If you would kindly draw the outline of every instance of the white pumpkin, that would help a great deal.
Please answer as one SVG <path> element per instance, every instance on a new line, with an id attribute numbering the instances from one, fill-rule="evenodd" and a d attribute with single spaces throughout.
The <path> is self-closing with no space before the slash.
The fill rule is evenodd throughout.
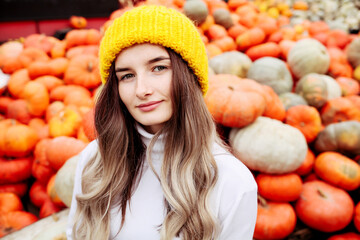
<path id="1" fill-rule="evenodd" d="M 59 169 L 56 175 L 55 182 L 55 190 L 59 197 L 68 208 L 69 206 L 70 208 L 72 199 L 74 184 L 74 180 L 76 167 L 79 160 L 79 155 L 75 155 L 66 161 L 64 165 Z"/>
<path id="2" fill-rule="evenodd" d="M 263 57 L 253 62 L 249 69 L 247 73 L 247 78 L 252 79 L 262 84 L 270 86 L 278 95 L 285 92 L 291 92 L 293 85 L 293 80 L 291 74 L 286 65 L 285 62 L 277 58 L 271 57 Z"/>
<path id="3" fill-rule="evenodd" d="M 298 41 L 291 49 L 288 55 L 287 61 L 292 72 L 298 79 L 304 76 L 309 73 L 314 73 L 325 74 L 328 70 L 330 63 L 330 57 L 325 46 L 318 41 L 314 39 L 303 39 Z"/>
<path id="4" fill-rule="evenodd" d="M 295 92 L 300 95 L 306 100 L 309 105 L 317 108 L 321 108 L 328 100 L 336 98 L 341 97 L 342 93 L 340 85 L 336 81 L 335 79 L 327 75 L 321 74 L 311 73 L 306 75 L 299 80 L 296 85 Z"/>
<path id="5" fill-rule="evenodd" d="M 232 74 L 237 76 L 241 78 L 245 78 L 250 67 L 252 63 L 251 59 L 245 54 L 238 51 L 228 51 L 214 57 L 209 60 L 209 64 L 216 74 Z"/>
<path id="6" fill-rule="evenodd" d="M 233 149 L 235 154 L 248 168 L 265 173 L 278 174 L 288 173 L 297 169 L 303 162 L 306 156 L 308 147 L 306 140 L 302 133 L 297 129 L 280 121 L 264 117 L 258 117 L 255 122 L 241 129 L 235 128 L 232 129 L 229 136 L 230 144 Z"/>

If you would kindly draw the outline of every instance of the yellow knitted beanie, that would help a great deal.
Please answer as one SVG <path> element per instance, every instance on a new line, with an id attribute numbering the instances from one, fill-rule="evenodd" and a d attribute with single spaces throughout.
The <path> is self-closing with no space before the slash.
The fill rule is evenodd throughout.
<path id="1" fill-rule="evenodd" d="M 170 48 L 180 55 L 187 63 L 197 77 L 204 95 L 208 88 L 208 62 L 205 47 L 200 35 L 191 20 L 181 13 L 173 9 L 162 6 L 140 6 L 126 12 L 120 17 L 114 20 L 112 24 L 106 31 L 100 45 L 99 55 L 100 61 L 100 70 L 102 82 L 105 83 L 109 75 L 109 68 L 120 52 L 122 50 L 135 44 L 146 43 L 150 43 L 160 45 L 164 47 Z"/>

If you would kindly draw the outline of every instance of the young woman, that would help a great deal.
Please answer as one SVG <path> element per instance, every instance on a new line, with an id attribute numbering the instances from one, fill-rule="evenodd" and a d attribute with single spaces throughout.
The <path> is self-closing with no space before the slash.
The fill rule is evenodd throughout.
<path id="1" fill-rule="evenodd" d="M 251 172 L 237 159 L 231 155 L 216 133 L 215 125 L 202 98 L 208 87 L 208 66 L 205 48 L 196 28 L 190 20 L 175 10 L 160 6 L 142 6 L 129 11 L 119 18 L 107 29 L 100 46 L 100 69 L 104 87 L 96 103 L 95 124 L 98 136 L 82 153 L 76 170 L 74 190 L 67 231 L 67 239 L 171 240 L 175 239 L 194 240 L 226 239 L 231 240 L 252 240 L 257 212 L 257 187 Z"/>

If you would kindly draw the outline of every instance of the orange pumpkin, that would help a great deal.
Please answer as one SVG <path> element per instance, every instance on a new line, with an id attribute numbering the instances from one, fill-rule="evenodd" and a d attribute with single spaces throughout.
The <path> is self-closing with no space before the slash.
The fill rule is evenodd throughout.
<path id="1" fill-rule="evenodd" d="M 271 202 L 267 202 L 262 198 L 260 196 L 258 203 L 258 209 L 256 223 L 254 233 L 254 238 L 259 239 L 284 239 L 294 231 L 296 224 L 296 216 L 295 212 L 293 208 L 289 203 Z"/>
<path id="2" fill-rule="evenodd" d="M 52 140 L 48 139 L 42 139 L 36 144 L 34 152 L 34 159 L 32 167 L 32 174 L 36 179 L 38 181 L 43 184 L 47 184 L 47 183 L 51 176 L 55 174 L 55 172 L 50 165 L 46 155 L 46 151 L 49 143 Z"/>
<path id="3" fill-rule="evenodd" d="M 320 115 L 316 108 L 311 106 L 303 105 L 297 105 L 289 108 L 286 114 L 285 123 L 290 125 L 298 129 L 302 132 L 305 137 L 307 142 L 309 143 L 315 140 L 317 136 L 323 128 L 321 120 Z"/>
<path id="4" fill-rule="evenodd" d="M 19 182 L 29 179 L 31 176 L 31 168 L 33 160 L 33 158 L 31 157 L 26 157 L 22 158 L 13 158 L 15 159 L 7 158 L 0 158 L 0 184 L 18 183 Z"/>
<path id="5" fill-rule="evenodd" d="M 69 20 L 70 26 L 73 28 L 77 29 L 81 29 L 86 28 L 87 24 L 87 22 L 86 18 L 85 18 L 81 16 L 71 16 Z"/>
<path id="6" fill-rule="evenodd" d="M 249 48 L 250 47 L 260 44 L 264 41 L 266 36 L 264 31 L 262 29 L 258 27 L 255 27 L 248 30 L 241 34 L 236 38 L 236 42 L 238 50 L 243 51 Z"/>
<path id="7" fill-rule="evenodd" d="M 39 220 L 38 219 L 34 214 L 28 212 L 22 211 L 13 211 L 11 212 L 5 213 L 0 216 L 0 237 L 2 237 L 6 236 L 6 235 L 19 230 Z"/>
<path id="8" fill-rule="evenodd" d="M 354 217 L 353 221 L 355 226 L 358 231 L 360 231 L 360 202 L 358 202 L 355 207 L 354 213 Z"/>
<path id="9" fill-rule="evenodd" d="M 258 187 L 259 194 L 265 198 L 269 200 L 280 202 L 287 202 L 294 201 L 298 199 L 301 193 L 302 189 L 302 181 L 299 175 L 292 173 L 276 175 L 270 174 L 261 173 L 256 176 L 256 180 Z"/>
<path id="10" fill-rule="evenodd" d="M 38 61 L 49 61 L 50 59 L 46 52 L 40 49 L 32 47 L 30 47 L 25 49 L 21 52 L 21 53 L 18 58 L 18 60 L 22 65 L 23 67 L 27 67 L 32 63 Z"/>
<path id="11" fill-rule="evenodd" d="M 28 124 L 32 118 L 32 116 L 30 112 L 26 101 L 22 99 L 18 99 L 13 101 L 12 102 L 7 108 L 6 115 L 6 117 L 11 119 L 15 119 L 20 122 L 24 124 Z"/>
<path id="12" fill-rule="evenodd" d="M 342 233 L 334 235 L 327 239 L 328 240 L 360 240 L 360 235 L 356 233 L 352 232 L 348 232 L 346 233 Z"/>
<path id="13" fill-rule="evenodd" d="M 312 172 L 315 161 L 315 155 L 308 147 L 308 151 L 305 159 L 301 166 L 294 172 L 298 174 L 301 176 L 304 176 L 310 174 Z"/>
<path id="14" fill-rule="evenodd" d="M 348 99 L 343 97 L 339 97 L 341 98 L 336 98 L 328 100 L 324 106 L 322 108 L 320 112 L 321 114 L 321 118 L 324 125 L 329 125 L 327 124 L 333 123 L 351 120 L 360 121 L 360 110 L 356 108 L 354 104 Z"/>
<path id="15" fill-rule="evenodd" d="M 52 102 L 55 101 L 64 101 L 65 98 L 68 93 L 75 91 L 80 91 L 84 93 L 89 96 L 91 96 L 91 92 L 87 89 L 84 87 L 76 85 L 63 85 L 65 86 L 60 86 L 56 87 L 50 91 L 50 99 Z"/>
<path id="16" fill-rule="evenodd" d="M 82 124 L 83 129 L 86 136 L 90 141 L 94 140 L 96 137 L 96 132 L 94 119 L 95 115 L 95 109 L 93 108 L 87 112 L 83 117 Z"/>
<path id="17" fill-rule="evenodd" d="M 8 84 L 8 90 L 10 93 L 10 94 L 16 98 L 20 98 L 25 85 L 28 82 L 31 80 L 29 76 L 28 71 L 27 69 L 20 69 L 12 74 L 10 77 Z"/>
<path id="18" fill-rule="evenodd" d="M 315 172 L 319 177 L 332 184 L 336 186 L 349 191 L 357 189 L 360 185 L 360 166 L 356 162 L 349 158 L 341 154 L 336 152 L 329 151 L 320 154 L 316 157 L 315 162 L 314 168 Z"/>
<path id="19" fill-rule="evenodd" d="M 46 36 L 45 34 L 39 34 L 35 33 L 29 35 L 24 39 L 24 43 L 23 43 L 25 48 L 35 48 L 39 49 L 43 51 L 47 54 L 49 54 L 55 43 L 56 42 L 60 41 L 59 40 L 55 38 L 50 36 Z"/>
<path id="20" fill-rule="evenodd" d="M 57 77 L 62 78 L 68 66 L 69 62 L 68 58 L 61 57 L 60 58 L 56 58 L 48 61 L 37 61 L 30 64 L 27 68 L 29 72 L 30 79 L 34 79 L 41 76 L 48 75 L 49 75 Z"/>
<path id="21" fill-rule="evenodd" d="M 73 58 L 70 61 L 68 68 L 67 68 L 64 76 L 64 80 L 66 84 L 73 84 L 82 86 L 89 89 L 94 88 L 100 85 L 101 81 L 98 65 L 98 60 L 95 56 L 89 55 L 82 55 Z"/>
<path id="22" fill-rule="evenodd" d="M 28 188 L 28 184 L 26 180 L 25 182 L 14 183 L 6 184 L 0 184 L 0 193 L 13 193 L 17 195 L 21 198 L 25 196 L 27 192 Z"/>
<path id="23" fill-rule="evenodd" d="M 305 182 L 303 185 L 303 189 L 300 197 L 295 204 L 295 209 L 297 217 L 304 223 L 310 227 L 325 232 L 334 232 L 344 228 L 352 221 L 354 209 L 354 204 L 352 199 L 346 191 L 319 180 L 315 180 L 313 181 Z"/>
<path id="24" fill-rule="evenodd" d="M 31 203 L 38 207 L 40 207 L 44 204 L 45 200 L 50 198 L 47 193 L 46 185 L 42 183 L 39 181 L 35 181 L 30 188 L 29 193 L 29 195 Z"/>
<path id="25" fill-rule="evenodd" d="M 257 117 L 262 115 L 265 110 L 266 103 L 262 94 L 255 90 L 262 87 L 253 80 L 239 78 L 234 75 L 219 74 L 211 77 L 210 80 L 209 89 L 205 99 L 206 104 L 215 121 L 229 127 L 243 127 L 255 121 Z"/>
<path id="26" fill-rule="evenodd" d="M 277 44 L 273 42 L 268 42 L 266 43 L 258 44 L 258 45 L 250 47 L 245 53 L 250 57 L 252 61 L 254 61 L 260 58 L 265 57 L 273 57 L 277 58 L 280 56 L 281 50 L 278 44 Z"/>
<path id="27" fill-rule="evenodd" d="M 49 94 L 47 88 L 42 84 L 38 82 L 31 81 L 26 83 L 22 92 L 21 93 L 21 98 L 25 99 L 27 101 L 29 112 L 34 116 L 40 117 L 43 116 L 48 106 L 50 101 L 49 98 Z"/>
<path id="28" fill-rule="evenodd" d="M 86 143 L 82 141 L 72 137 L 62 136 L 54 138 L 48 143 L 48 145 L 46 151 L 46 156 L 50 164 L 54 170 L 56 170 L 60 169 L 63 164 L 71 157 L 79 153 L 86 147 Z"/>
<path id="29" fill-rule="evenodd" d="M 55 116 L 50 119 L 48 123 L 49 125 L 49 134 L 51 137 L 68 136 L 76 136 L 77 131 L 80 126 L 81 122 L 82 119 L 80 114 L 77 110 L 76 108 L 67 106 L 69 107 L 64 107 L 64 109 L 59 111 Z"/>
<path id="30" fill-rule="evenodd" d="M 29 121 L 28 125 L 35 130 L 38 136 L 39 140 L 42 139 L 48 138 L 49 136 L 49 128 L 48 126 L 42 118 L 34 118 Z"/>
<path id="31" fill-rule="evenodd" d="M 342 96 L 359 95 L 360 93 L 360 86 L 359 82 L 351 78 L 345 77 L 339 77 L 335 79 L 340 86 L 342 91 Z"/>
<path id="32" fill-rule="evenodd" d="M 94 106 L 94 102 L 93 102 L 92 98 L 85 93 L 80 91 L 72 91 L 74 92 L 70 92 L 65 96 L 64 100 L 64 104 L 67 105 L 74 105 L 80 107 L 88 107 L 90 108 Z"/>
<path id="33" fill-rule="evenodd" d="M 54 76 L 46 75 L 47 76 L 42 76 L 35 79 L 32 81 L 40 83 L 44 85 L 48 91 L 49 92 L 50 92 L 55 88 L 59 86 L 65 85 L 63 84 L 65 83 L 61 79 Z"/>
<path id="34" fill-rule="evenodd" d="M 81 45 L 83 46 L 78 46 L 70 48 L 66 53 L 66 58 L 68 58 L 70 60 L 76 56 L 83 55 L 87 54 L 92 55 L 96 57 L 98 57 L 99 47 L 98 45 Z"/>
<path id="35" fill-rule="evenodd" d="M 7 192 L 9 193 L 1 193 L 0 191 L 0 214 L 2 214 L 7 212 L 18 211 L 23 210 L 23 205 L 21 201 L 20 197 L 13 193 Z"/>
<path id="36" fill-rule="evenodd" d="M 23 50 L 23 44 L 18 41 L 10 41 L 3 43 L 0 47 L 0 68 L 4 73 L 9 74 L 10 74 L 22 68 L 22 64 L 17 60 L 19 56 Z"/>
<path id="37" fill-rule="evenodd" d="M 40 208 L 39 217 L 41 219 L 49 216 L 62 210 L 62 207 L 59 206 L 55 203 L 49 198 L 44 201 Z"/>
<path id="38" fill-rule="evenodd" d="M 224 37 L 228 36 L 226 28 L 222 26 L 217 24 L 214 24 L 210 26 L 206 32 L 206 36 L 210 39 L 208 40 L 213 40 L 220 39 Z"/>
<path id="39" fill-rule="evenodd" d="M 33 150 L 38 139 L 36 132 L 31 128 L 26 125 L 18 123 L 16 120 L 7 119 L 0 122 L 0 156 L 19 157 L 23 157 L 29 155 Z"/>
<path id="40" fill-rule="evenodd" d="M 67 50 L 68 49 L 75 46 L 84 45 L 98 45 L 100 41 L 101 37 L 99 30 L 95 29 L 75 29 L 68 32 L 65 37 Z"/>

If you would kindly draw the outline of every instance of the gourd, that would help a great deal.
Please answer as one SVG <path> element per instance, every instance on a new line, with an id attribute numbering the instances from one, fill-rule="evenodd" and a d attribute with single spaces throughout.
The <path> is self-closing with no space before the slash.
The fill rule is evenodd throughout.
<path id="1" fill-rule="evenodd" d="M 288 125 L 284 124 L 280 121 L 264 117 L 258 117 L 255 122 L 243 128 L 234 128 L 230 131 L 229 140 L 230 144 L 234 150 L 235 155 L 247 166 L 251 169 L 265 173 L 280 174 L 295 171 L 303 162 L 306 156 L 308 148 L 305 138 L 301 132 L 297 129 Z"/>
<path id="2" fill-rule="evenodd" d="M 253 62 L 249 69 L 247 73 L 247 78 L 252 79 L 262 84 L 270 86 L 278 95 L 285 92 L 291 92 L 293 85 L 293 80 L 291 74 L 283 61 L 279 59 L 271 57 L 263 57 Z"/>
<path id="3" fill-rule="evenodd" d="M 311 73 L 302 77 L 296 85 L 295 92 L 303 97 L 307 102 L 311 106 L 318 108 L 322 107 L 328 100 L 336 98 L 341 97 L 341 88 L 337 82 L 331 77 L 327 75 L 319 74 L 315 73 Z"/>
<path id="4" fill-rule="evenodd" d="M 76 167 L 80 158 L 79 159 L 79 155 L 75 155 L 66 161 L 64 165 L 59 169 L 56 175 L 55 182 L 55 190 L 59 197 L 66 206 L 69 207 L 71 206 L 72 197 L 74 185 L 74 180 Z"/>
<path id="5" fill-rule="evenodd" d="M 219 8 L 215 10 L 212 15 L 213 15 L 215 23 L 223 26 L 227 29 L 228 29 L 234 25 L 233 21 L 230 14 L 229 10 L 223 8 Z"/>
<path id="6" fill-rule="evenodd" d="M 242 78 L 246 77 L 248 71 L 252 63 L 251 59 L 245 54 L 238 51 L 228 51 L 230 52 L 225 52 L 210 59 L 209 62 L 210 67 L 213 69 L 216 74 L 232 74 Z"/>
<path id="7" fill-rule="evenodd" d="M 183 7 L 184 13 L 187 17 L 191 19 L 196 25 L 201 25 L 204 21 L 205 23 L 206 17 L 207 17 L 209 12 L 207 5 L 202 1 L 194 0 L 192 1 L 186 1 Z"/>
<path id="8" fill-rule="evenodd" d="M 279 98 L 283 104 L 286 110 L 287 110 L 291 107 L 299 105 L 308 105 L 308 104 L 304 98 L 300 95 L 292 92 L 284 92 L 286 93 L 279 94 Z"/>
<path id="9" fill-rule="evenodd" d="M 330 62 L 330 58 L 328 53 L 324 45 L 323 45 L 318 41 L 314 39 L 302 39 L 297 42 L 291 49 L 288 55 L 287 60 L 289 66 L 295 77 L 299 79 L 307 74 L 312 73 L 325 74 L 329 68 Z"/>
<path id="10" fill-rule="evenodd" d="M 360 38 L 355 38 L 347 47 L 346 52 L 347 58 L 351 65 L 355 68 L 360 65 Z"/>
<path id="11" fill-rule="evenodd" d="M 331 151 L 336 151 L 342 153 L 346 155 L 360 155 L 360 122 L 356 121 L 345 121 L 338 123 L 333 123 L 326 126 L 325 129 L 320 132 L 315 142 L 315 147 L 316 151 L 320 152 Z"/>

